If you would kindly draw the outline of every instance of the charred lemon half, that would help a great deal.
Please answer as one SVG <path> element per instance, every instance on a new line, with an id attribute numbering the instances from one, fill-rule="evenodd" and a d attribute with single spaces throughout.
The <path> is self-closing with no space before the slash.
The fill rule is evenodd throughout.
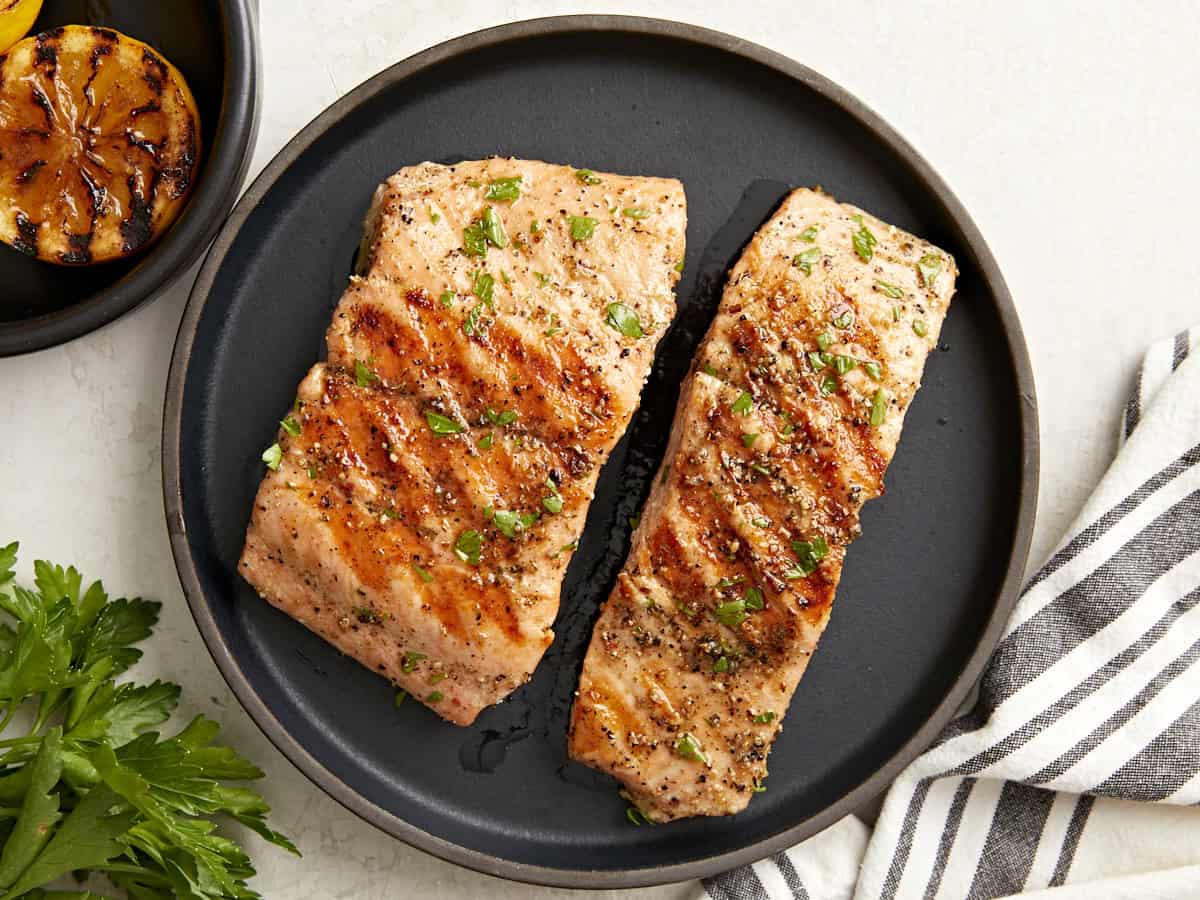
<path id="1" fill-rule="evenodd" d="M 84 265 L 126 257 L 147 247 L 169 227 L 182 209 L 194 181 L 200 157 L 200 120 L 194 99 L 181 73 L 148 45 L 110 29 L 68 25 L 22 40 L 0 59 L 0 239 L 25 254 L 63 265 Z"/>

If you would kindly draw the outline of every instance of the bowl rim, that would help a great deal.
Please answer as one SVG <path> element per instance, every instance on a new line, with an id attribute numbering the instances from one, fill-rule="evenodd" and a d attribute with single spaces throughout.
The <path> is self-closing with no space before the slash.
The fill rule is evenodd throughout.
<path id="1" fill-rule="evenodd" d="M 250 0 L 219 0 L 225 58 L 221 103 L 216 128 L 200 180 L 177 222 L 140 258 L 136 266 L 115 283 L 62 310 L 0 325 L 0 357 L 24 354 L 65 343 L 108 324 L 160 295 L 200 258 L 234 206 L 248 170 L 256 141 L 261 107 L 261 52 L 259 48 L 257 6 Z"/>
<path id="2" fill-rule="evenodd" d="M 1035 381 L 1017 310 L 996 261 L 969 213 L 929 163 L 879 115 L 828 78 L 780 53 L 727 33 L 670 20 L 624 15 L 582 14 L 538 18 L 492 27 L 455 37 L 412 55 L 372 76 L 322 111 L 279 151 L 242 197 L 216 239 L 193 286 L 174 347 L 164 404 L 162 459 L 164 506 L 171 548 L 184 594 L 205 644 L 229 687 L 262 732 L 310 781 L 351 812 L 390 835 L 442 859 L 485 874 L 525 883 L 565 888 L 602 889 L 645 887 L 707 877 L 765 858 L 817 834 L 882 793 L 912 760 L 930 745 L 968 697 L 999 640 L 1023 585 L 1038 498 L 1039 436 Z M 427 832 L 373 803 L 309 753 L 259 696 L 223 640 L 200 583 L 183 513 L 180 454 L 185 390 L 194 339 L 213 283 L 241 228 L 285 170 L 345 116 L 411 76 L 457 55 L 540 36 L 597 33 L 629 34 L 677 40 L 730 53 L 799 81 L 849 114 L 905 159 L 960 231 L 994 300 L 1019 394 L 1018 414 L 1021 432 L 1020 485 L 1012 541 L 1003 578 L 980 638 L 951 688 L 919 729 L 871 775 L 818 813 L 767 838 L 736 850 L 685 862 L 628 869 L 568 869 L 514 861 L 457 844 Z"/>

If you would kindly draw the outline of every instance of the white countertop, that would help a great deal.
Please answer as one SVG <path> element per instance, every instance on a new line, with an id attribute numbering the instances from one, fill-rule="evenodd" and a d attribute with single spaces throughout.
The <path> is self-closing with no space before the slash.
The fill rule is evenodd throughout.
<path id="1" fill-rule="evenodd" d="M 1195 85 L 1200 84 L 1200 23 L 1190 2 L 930 2 L 741 0 L 737 3 L 615 2 L 600 10 L 586 4 L 538 0 L 262 0 L 264 111 L 253 171 L 258 171 L 289 138 L 335 98 L 391 63 L 452 36 L 508 21 L 579 11 L 623 12 L 684 20 L 737 34 L 782 52 L 829 76 L 883 115 L 929 159 L 970 211 L 998 259 L 1020 311 L 1033 359 L 1041 411 L 1042 485 L 1032 559 L 1041 561 L 1069 523 L 1112 456 L 1120 414 L 1140 353 L 1149 342 L 1200 321 L 1200 265 L 1193 214 L 1200 203 L 1200 172 L 1194 164 L 1200 129 Z M 23 573 L 35 557 L 74 564 L 118 593 L 136 593 L 164 601 L 163 621 L 137 674 L 174 680 L 185 686 L 183 713 L 205 712 L 223 722 L 230 738 L 269 772 L 262 788 L 275 809 L 274 824 L 294 837 L 306 855 L 299 862 L 255 840 L 251 848 L 261 874 L 252 884 L 269 899 L 317 898 L 581 896 L 508 884 L 439 861 L 376 832 L 319 792 L 262 737 L 225 687 L 190 619 L 171 560 L 160 502 L 160 437 L 162 398 L 172 344 L 191 278 L 160 299 L 101 331 L 62 347 L 0 362 L 0 469 L 5 472 L 0 541 L 21 540 Z M 682 885 L 638 895 L 665 898 L 684 895 Z"/>

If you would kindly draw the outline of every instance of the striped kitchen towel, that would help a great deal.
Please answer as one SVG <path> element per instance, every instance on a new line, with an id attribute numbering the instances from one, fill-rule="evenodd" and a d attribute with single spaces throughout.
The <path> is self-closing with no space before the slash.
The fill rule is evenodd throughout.
<path id="1" fill-rule="evenodd" d="M 873 834 L 852 817 L 786 853 L 705 881 L 701 890 L 714 900 L 997 898 L 1030 892 L 1046 900 L 1131 897 L 1200 898 L 1200 760 L 1200 353 L 1187 357 L 1200 336 L 1200 327 L 1150 348 L 1125 411 L 1119 454 L 1062 544 L 1030 581 L 980 684 L 980 698 L 971 712 L 953 721 L 931 748 L 909 766 L 890 789 Z"/>

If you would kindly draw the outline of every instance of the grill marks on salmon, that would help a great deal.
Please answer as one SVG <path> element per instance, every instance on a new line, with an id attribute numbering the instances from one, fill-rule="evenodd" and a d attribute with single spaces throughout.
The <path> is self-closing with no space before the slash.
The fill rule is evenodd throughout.
<path id="1" fill-rule="evenodd" d="M 861 504 L 882 493 L 884 474 L 952 296 L 956 270 L 950 255 L 818 190 L 793 191 L 753 239 L 730 274 L 719 310 L 684 384 L 666 456 L 634 537 L 627 563 L 595 626 L 572 713 L 568 747 L 572 757 L 617 778 L 629 800 L 654 821 L 739 812 L 763 785 L 769 748 L 827 622 L 848 546 L 858 534 Z"/>
<path id="2" fill-rule="evenodd" d="M 239 569 L 266 599 L 451 722 L 464 725 L 526 681 L 550 643 L 563 575 L 585 519 L 600 467 L 627 426 L 652 362 L 655 344 L 674 315 L 675 266 L 684 253 L 685 206 L 678 181 L 599 174 L 582 179 L 570 167 L 496 158 L 447 167 L 428 163 L 403 170 L 379 188 L 368 217 L 358 270 L 339 304 L 327 335 L 328 361 L 315 366 L 299 387 L 297 404 L 279 433 L 282 462 L 260 485 Z M 631 309 L 645 331 L 639 339 L 607 324 L 612 303 Z M 469 245 L 472 233 L 486 217 L 494 241 Z M 592 219 L 590 238 L 573 231 L 572 217 Z M 647 215 L 623 216 L 629 207 Z"/>

